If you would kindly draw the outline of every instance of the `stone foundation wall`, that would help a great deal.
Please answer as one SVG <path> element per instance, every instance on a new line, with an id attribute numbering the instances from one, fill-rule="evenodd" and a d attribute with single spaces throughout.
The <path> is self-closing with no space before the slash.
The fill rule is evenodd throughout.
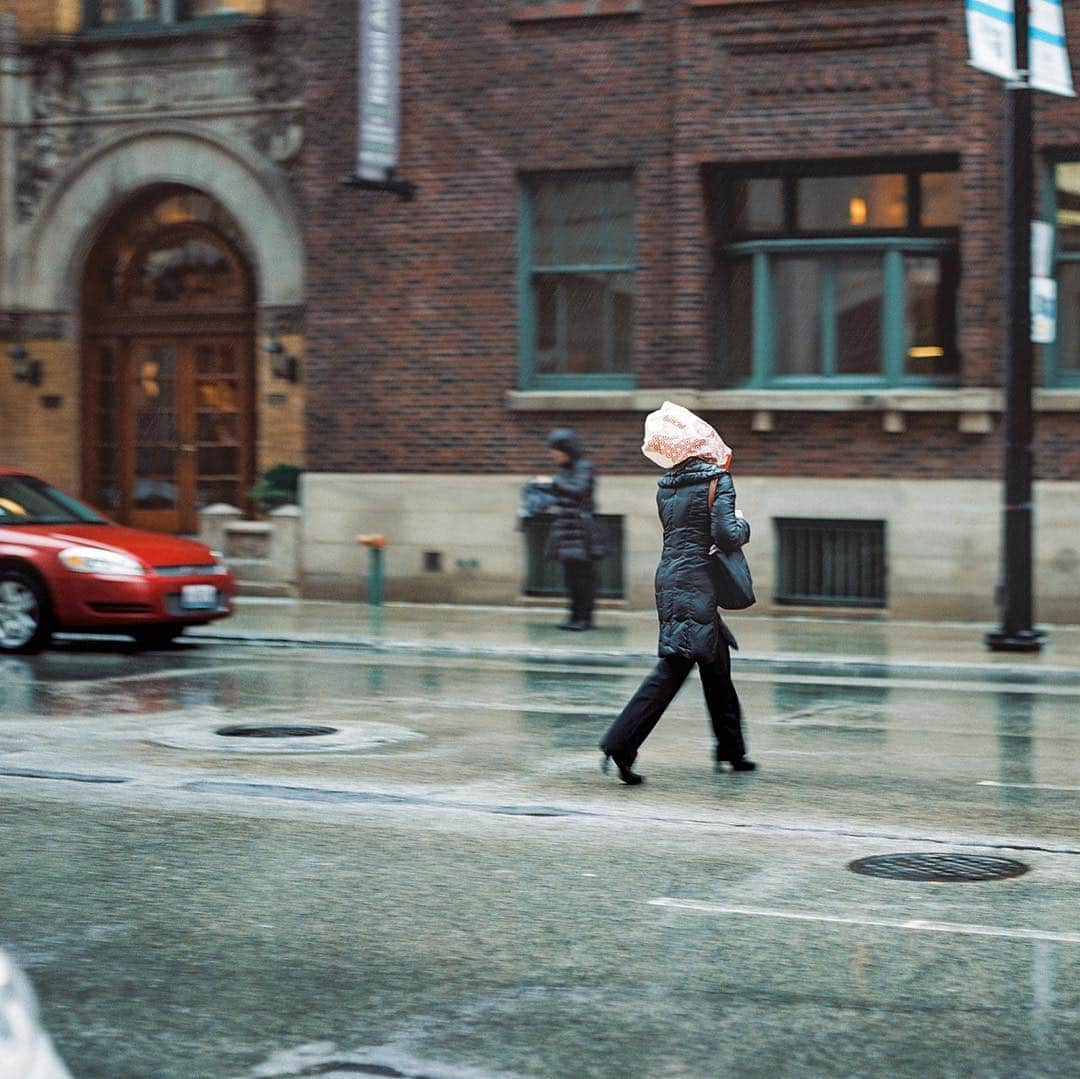
<path id="1" fill-rule="evenodd" d="M 505 603 L 521 599 L 525 568 L 524 540 L 515 528 L 518 493 L 526 476 L 364 475 L 316 473 L 303 477 L 302 588 L 309 597 L 358 599 L 365 596 L 368 553 L 354 542 L 358 533 L 385 533 L 388 600 Z M 752 524 L 753 538 L 747 552 L 754 573 L 760 613 L 806 609 L 773 604 L 776 555 L 774 517 L 861 518 L 886 521 L 889 605 L 885 614 L 905 618 L 993 620 L 993 595 L 998 573 L 1001 487 L 995 481 L 907 481 L 827 480 L 744 477 L 736 476 L 738 504 Z M 1036 493 L 1037 616 L 1047 622 L 1080 622 L 1080 541 L 1075 528 L 1075 506 L 1080 503 L 1080 483 L 1040 482 Z M 634 609 L 652 606 L 652 579 L 660 547 L 660 531 L 655 512 L 655 474 L 600 478 L 599 509 L 624 516 L 626 604 Z M 424 573 L 424 552 L 441 552 L 443 572 Z"/>

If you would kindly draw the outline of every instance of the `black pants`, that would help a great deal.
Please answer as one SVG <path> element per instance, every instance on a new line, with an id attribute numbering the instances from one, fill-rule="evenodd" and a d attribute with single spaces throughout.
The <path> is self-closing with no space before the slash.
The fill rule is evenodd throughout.
<path id="1" fill-rule="evenodd" d="M 663 657 L 644 681 L 607 732 L 599 745 L 602 750 L 628 764 L 633 762 L 640 748 L 682 686 L 695 664 L 698 668 L 716 742 L 715 759 L 724 761 L 737 760 L 745 755 L 746 748 L 742 732 L 741 706 L 731 678 L 730 650 L 726 642 L 722 641 L 717 656 L 712 661 L 696 661 L 679 657 Z"/>
<path id="2" fill-rule="evenodd" d="M 590 560 L 564 560 L 562 564 L 569 604 L 568 619 L 589 623 L 592 621 L 596 587 L 595 578 L 595 563 Z"/>

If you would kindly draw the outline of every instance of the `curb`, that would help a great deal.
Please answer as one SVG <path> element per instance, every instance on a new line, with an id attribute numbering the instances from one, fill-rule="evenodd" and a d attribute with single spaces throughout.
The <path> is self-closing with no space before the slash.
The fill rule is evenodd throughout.
<path id="1" fill-rule="evenodd" d="M 182 640 L 203 645 L 227 645 L 247 647 L 343 651 L 374 655 L 403 655 L 421 658 L 466 658 L 527 661 L 534 664 L 575 665 L 602 668 L 648 667 L 656 663 L 656 651 L 621 649 L 596 649 L 553 646 L 508 645 L 365 637 L 322 637 L 250 632 L 204 632 L 187 632 Z M 1014 664 L 952 664 L 913 660 L 892 660 L 857 658 L 834 655 L 808 656 L 804 654 L 740 652 L 733 655 L 734 666 L 744 671 L 871 678 L 951 680 L 965 682 L 990 682 L 1004 686 L 1040 684 L 1075 684 L 1080 692 L 1080 668 L 1064 666 L 1027 667 Z"/>

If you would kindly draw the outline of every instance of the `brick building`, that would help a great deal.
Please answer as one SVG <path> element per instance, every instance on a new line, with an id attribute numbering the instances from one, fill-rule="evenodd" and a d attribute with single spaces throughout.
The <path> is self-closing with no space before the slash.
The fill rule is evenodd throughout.
<path id="1" fill-rule="evenodd" d="M 275 462 L 304 462 L 303 391 L 281 359 L 303 353 L 304 256 L 299 207 L 299 161 L 304 139 L 299 3 L 278 0 L 4 0 L 0 13 L 0 460 L 37 471 L 128 523 L 174 531 L 195 531 L 198 508 L 222 501 L 243 507 L 256 474 Z"/>
<path id="2" fill-rule="evenodd" d="M 313 595 L 355 591 L 364 563 L 350 541 L 357 530 L 388 533 L 391 595 L 500 600 L 544 588 L 513 524 L 519 482 L 546 465 L 543 436 L 555 424 L 577 427 L 601 473 L 600 506 L 622 524 L 622 587 L 612 566 L 607 581 L 635 603 L 648 603 L 658 538 L 652 495 L 655 473 L 638 451 L 643 415 L 668 397 L 703 412 L 732 444 L 740 504 L 755 526 L 751 560 L 765 600 L 878 607 L 900 614 L 990 618 L 999 551 L 1002 306 L 1002 83 L 968 67 L 962 3 L 921 0 L 533 0 L 481 0 L 465 5 L 406 0 L 402 6 L 400 178 L 415 186 L 415 198 L 343 186 L 356 150 L 356 4 L 351 0 L 314 0 L 307 55 L 309 135 L 303 164 L 309 265 L 308 474 L 305 483 L 305 577 Z M 1080 104 L 1041 95 L 1037 105 L 1042 215 L 1058 222 L 1056 271 L 1062 292 L 1059 345 L 1042 350 L 1037 404 L 1037 580 L 1040 618 L 1073 620 L 1080 609 L 1080 263 Z M 1069 12 L 1071 40 L 1080 41 L 1080 15 Z"/>

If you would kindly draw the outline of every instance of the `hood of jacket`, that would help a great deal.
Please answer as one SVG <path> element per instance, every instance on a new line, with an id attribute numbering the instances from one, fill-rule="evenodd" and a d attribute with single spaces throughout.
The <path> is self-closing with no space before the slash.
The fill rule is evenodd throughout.
<path id="1" fill-rule="evenodd" d="M 711 482 L 712 479 L 725 474 L 727 470 L 712 462 L 703 460 L 699 458 L 690 458 L 662 474 L 658 480 L 658 486 L 665 488 L 678 488 L 691 485 Z"/>
<path id="2" fill-rule="evenodd" d="M 583 449 L 579 437 L 576 432 L 568 428 L 555 428 L 549 434 L 547 440 L 548 447 L 567 453 L 572 460 L 576 461 L 583 456 Z"/>

